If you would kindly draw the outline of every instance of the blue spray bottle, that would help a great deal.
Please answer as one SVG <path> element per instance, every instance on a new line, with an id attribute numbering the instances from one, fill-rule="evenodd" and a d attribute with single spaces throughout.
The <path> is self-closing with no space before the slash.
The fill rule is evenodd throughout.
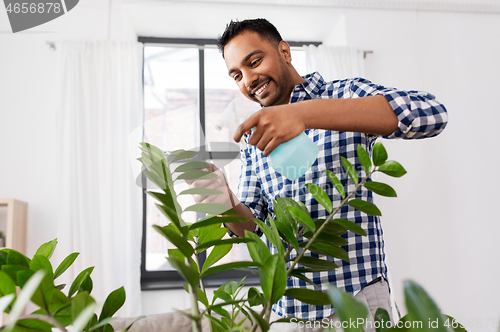
<path id="1" fill-rule="evenodd" d="M 290 180 L 296 180 L 306 173 L 306 172 L 316 161 L 319 150 L 318 146 L 303 132 L 301 134 L 287 142 L 281 144 L 269 155 L 272 167 L 279 173 L 286 178 Z M 238 126 L 240 124 L 254 114 L 245 104 L 245 101 L 241 98 L 236 98 L 228 105 L 221 116 L 216 123 L 215 127 L 218 131 L 225 127 L 234 132 Z"/>

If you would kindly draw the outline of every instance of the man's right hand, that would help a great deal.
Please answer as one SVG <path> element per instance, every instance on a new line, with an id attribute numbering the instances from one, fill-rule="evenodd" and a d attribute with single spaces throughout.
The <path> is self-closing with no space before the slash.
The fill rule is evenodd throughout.
<path id="1" fill-rule="evenodd" d="M 204 170 L 213 172 L 218 176 L 212 179 L 202 180 L 185 180 L 189 187 L 190 188 L 201 188 L 214 189 L 223 193 L 216 195 L 192 195 L 196 203 L 217 203 L 225 205 L 230 209 L 233 208 L 237 214 L 237 215 L 245 217 L 250 221 L 246 222 L 232 223 L 227 223 L 226 226 L 232 232 L 238 236 L 243 237 L 245 229 L 254 232 L 256 225 L 251 219 L 254 217 L 249 208 L 240 202 L 230 189 L 225 177 L 224 173 L 213 164 L 211 164 L 211 169 L 201 169 Z"/>

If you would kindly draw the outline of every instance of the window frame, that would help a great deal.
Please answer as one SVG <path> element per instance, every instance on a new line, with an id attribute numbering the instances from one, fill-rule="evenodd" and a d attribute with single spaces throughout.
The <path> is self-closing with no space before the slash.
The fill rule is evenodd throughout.
<path id="1" fill-rule="evenodd" d="M 143 204 L 142 223 L 141 258 L 141 290 L 179 289 L 182 288 L 185 281 L 179 273 L 175 270 L 171 271 L 166 270 L 154 271 L 146 270 L 146 245 L 147 223 L 147 207 L 146 180 L 143 176 L 143 189 L 142 200 Z M 211 45 L 216 46 L 217 39 L 166 38 L 150 37 L 138 37 L 138 41 L 145 45 L 186 46 L 192 46 L 198 48 L 199 72 L 199 83 L 198 108 L 200 124 L 200 130 L 205 133 L 205 62 L 204 51 L 207 45 Z M 203 280 L 206 287 L 216 287 L 226 282 L 233 280 L 240 280 L 245 277 L 245 285 L 256 285 L 260 284 L 259 276 L 255 273 L 237 270 L 232 270 L 205 277 Z M 238 156 L 240 152 L 230 151 L 208 151 L 203 140 L 203 135 L 199 135 L 200 139 L 199 145 L 200 150 L 195 160 L 220 159 L 231 160 Z M 317 46 L 322 42 L 313 41 L 309 42 L 298 41 L 296 42 L 287 42 L 292 47 L 298 47 L 311 44 Z M 144 51 L 143 54 L 143 68 L 142 83 L 144 88 Z M 206 255 L 200 256 L 200 265 L 203 265 Z M 198 214 L 198 218 L 203 217 L 203 214 Z"/>

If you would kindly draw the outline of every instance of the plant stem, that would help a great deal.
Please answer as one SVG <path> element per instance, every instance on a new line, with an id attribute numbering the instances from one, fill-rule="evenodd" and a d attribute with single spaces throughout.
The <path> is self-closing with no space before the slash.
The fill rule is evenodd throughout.
<path id="1" fill-rule="evenodd" d="M 197 319 L 192 321 L 192 332 L 202 332 L 201 325 L 201 320 L 198 302 L 197 290 L 190 284 L 188 284 L 188 288 L 191 300 L 191 314 L 193 317 L 197 317 Z M 188 266 L 192 267 L 192 263 L 190 257 L 186 257 L 186 262 Z"/>
<path id="2" fill-rule="evenodd" d="M 195 250 L 195 259 L 196 263 L 198 266 L 198 273 L 201 273 L 201 267 L 200 265 L 198 256 L 199 254 L 198 250 Z M 206 295 L 206 291 L 203 280 L 200 277 L 200 288 L 205 295 Z M 214 330 L 213 325 L 211 320 L 208 321 L 209 326 L 209 330 L 210 332 L 214 332 Z M 212 314 L 211 313 L 211 310 L 207 310 L 208 315 Z M 195 241 L 196 245 L 198 244 Z"/>
<path id="3" fill-rule="evenodd" d="M 328 218 L 314 234 L 313 236 L 306 245 L 303 249 L 293 261 L 291 265 L 287 271 L 287 276 L 291 276 L 290 275 L 293 269 L 298 262 L 303 256 L 306 251 L 314 242 L 319 235 L 327 225 L 333 218 L 333 217 L 343 206 L 347 204 L 348 201 L 357 191 L 368 179 L 376 170 L 375 168 L 370 172 L 366 176 L 356 187 L 342 202 L 330 215 Z M 297 239 L 302 235 L 304 228 L 303 228 L 298 232 Z M 290 248 L 289 246 L 289 251 L 291 251 Z M 288 255 L 290 253 L 287 251 Z"/>

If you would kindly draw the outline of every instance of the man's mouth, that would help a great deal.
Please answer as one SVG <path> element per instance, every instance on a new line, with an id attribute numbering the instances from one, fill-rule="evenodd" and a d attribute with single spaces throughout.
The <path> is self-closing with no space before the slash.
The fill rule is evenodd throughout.
<path id="1" fill-rule="evenodd" d="M 259 96 L 261 93 L 262 95 L 262 93 L 268 85 L 269 83 L 269 81 L 268 81 L 257 90 L 254 92 L 254 96 L 255 95 Z"/>

